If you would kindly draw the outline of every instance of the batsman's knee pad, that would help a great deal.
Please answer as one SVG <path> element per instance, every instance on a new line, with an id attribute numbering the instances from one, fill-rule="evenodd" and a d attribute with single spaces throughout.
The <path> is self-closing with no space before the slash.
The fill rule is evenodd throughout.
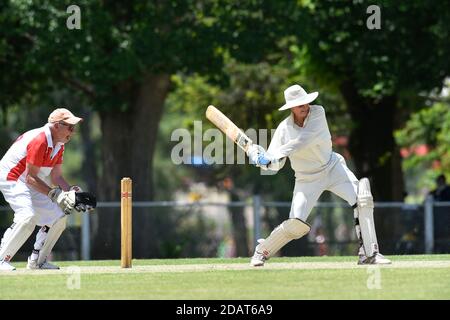
<path id="1" fill-rule="evenodd" d="M 369 208 L 373 210 L 374 206 L 373 197 L 371 192 L 370 183 L 368 179 L 366 178 L 362 178 L 358 183 L 358 187 L 357 204 L 359 208 Z"/>
<path id="2" fill-rule="evenodd" d="M 272 256 L 280 249 L 285 245 L 292 240 L 301 238 L 309 232 L 311 228 L 309 224 L 306 223 L 299 219 L 293 218 L 295 219 L 288 219 L 284 221 L 277 227 L 276 227 L 265 241 L 261 243 L 257 246 L 256 251 L 263 254 L 264 256 L 268 257 Z"/>
<path id="3" fill-rule="evenodd" d="M 358 185 L 357 206 L 355 210 L 355 226 L 357 230 L 360 234 L 365 253 L 367 256 L 371 256 L 378 252 L 379 252 L 377 239 L 375 229 L 373 214 L 374 207 L 373 198 L 371 193 L 369 180 L 367 178 L 363 178 L 359 181 Z"/>
<path id="4" fill-rule="evenodd" d="M 291 240 L 300 238 L 306 234 L 310 231 L 310 226 L 301 220 L 299 219 L 289 219 L 284 221 L 281 225 L 281 227 L 288 238 Z"/>
<path id="5" fill-rule="evenodd" d="M 0 254 L 0 260 L 4 260 L 9 261 L 17 252 L 29 237 L 34 230 L 36 224 L 36 220 L 34 216 L 29 215 L 21 219 L 15 219 L 15 221 L 11 227 L 5 233 L 1 243 Z"/>
<path id="6" fill-rule="evenodd" d="M 64 216 L 58 220 L 50 227 L 45 235 L 40 235 L 39 240 L 37 237 L 36 242 L 40 241 L 42 243 L 35 243 L 35 248 L 40 246 L 41 248 L 39 254 L 38 260 L 38 264 L 41 264 L 45 262 L 47 258 L 57 241 L 60 237 L 66 226 L 67 216 Z"/>

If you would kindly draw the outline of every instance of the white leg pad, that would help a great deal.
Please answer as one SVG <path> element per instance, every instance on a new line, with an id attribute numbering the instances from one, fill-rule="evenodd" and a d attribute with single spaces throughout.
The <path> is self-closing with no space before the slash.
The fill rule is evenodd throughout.
<path id="1" fill-rule="evenodd" d="M 0 255 L 0 261 L 10 261 L 26 241 L 35 229 L 36 223 L 34 216 L 28 216 L 22 220 L 14 223 L 5 233 L 3 238 L 1 242 Z"/>
<path id="2" fill-rule="evenodd" d="M 358 221 L 364 249 L 366 256 L 370 257 L 379 252 L 378 244 L 375 229 L 373 214 L 374 205 L 369 182 L 368 178 L 363 178 L 359 181 L 358 186 L 357 207 L 355 211 L 357 210 L 357 223 L 356 227 L 358 233 Z"/>
<path id="3" fill-rule="evenodd" d="M 35 248 L 41 248 L 39 253 L 38 262 L 37 260 L 38 265 L 43 264 L 46 260 L 57 241 L 60 237 L 66 226 L 67 216 L 65 216 L 55 222 L 50 228 L 46 234 L 46 237 L 44 237 L 45 233 L 38 237 L 40 233 L 38 233 L 35 245 Z"/>
<path id="4" fill-rule="evenodd" d="M 310 232 L 311 226 L 299 219 L 296 218 L 292 219 L 287 219 L 274 229 L 267 239 L 259 244 L 256 248 L 256 251 L 263 254 L 267 258 L 272 256 L 285 245 L 292 240 L 300 238 Z"/>

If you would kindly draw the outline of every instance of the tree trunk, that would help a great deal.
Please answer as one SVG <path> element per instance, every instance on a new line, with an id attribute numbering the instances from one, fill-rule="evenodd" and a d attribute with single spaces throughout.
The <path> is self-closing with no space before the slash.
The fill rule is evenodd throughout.
<path id="1" fill-rule="evenodd" d="M 376 201 L 401 201 L 404 188 L 401 166 L 400 155 L 393 136 L 396 111 L 397 98 L 394 96 L 385 97 L 378 102 L 370 101 L 359 96 L 352 83 L 346 83 L 341 86 L 341 91 L 347 104 L 349 111 L 353 121 L 353 126 L 351 130 L 349 142 L 349 149 L 355 164 L 358 178 L 367 177 L 371 180 L 371 184 L 372 192 Z"/>
<path id="2" fill-rule="evenodd" d="M 131 87 L 128 96 L 134 97 L 126 111 L 109 111 L 100 113 L 102 136 L 102 175 L 99 186 L 99 196 L 102 201 L 120 201 L 120 180 L 124 177 L 130 177 L 133 181 L 133 201 L 151 201 L 154 193 L 152 182 L 152 166 L 158 128 L 162 113 L 165 99 L 169 90 L 170 76 L 165 75 L 150 75 L 144 78 L 142 82 Z M 93 255 L 95 259 L 104 258 L 120 258 L 120 210 L 111 210 L 106 208 L 99 215 L 99 231 L 96 236 L 94 246 Z M 155 225 L 150 222 L 155 218 L 145 213 L 146 209 L 133 208 L 133 258 L 148 257 L 152 254 L 157 254 L 156 242 L 150 240 L 157 238 Z"/>
<path id="3" fill-rule="evenodd" d="M 230 207 L 229 212 L 231 220 L 233 240 L 235 244 L 236 254 L 237 257 L 248 257 L 249 253 L 247 226 L 246 219 L 244 213 L 244 208 L 240 207 Z M 233 190 L 229 191 L 231 202 L 240 201 L 240 196 Z"/>
<path id="4" fill-rule="evenodd" d="M 352 156 L 356 169 L 357 178 L 368 177 L 371 183 L 371 189 L 375 201 L 403 201 L 404 186 L 399 149 L 396 145 L 393 134 L 397 120 L 396 113 L 397 96 L 387 96 L 378 101 L 366 99 L 360 96 L 352 82 L 346 82 L 340 87 L 353 121 L 349 142 L 349 150 Z M 381 249 L 387 253 L 392 252 L 391 240 L 396 237 L 398 215 L 391 214 L 384 208 L 382 213 L 375 209 L 376 217 L 375 216 L 378 237 Z"/>
<path id="5" fill-rule="evenodd" d="M 83 155 L 83 159 L 81 171 L 82 177 L 86 184 L 84 188 L 88 191 L 98 195 L 98 189 L 97 191 L 98 181 L 97 167 L 98 161 L 98 157 L 96 154 L 96 143 L 92 140 L 91 129 L 93 112 L 87 107 L 82 110 L 81 115 L 84 120 L 82 125 L 80 127 L 80 133 L 82 141 Z M 97 233 L 99 224 L 97 213 L 92 215 L 88 215 L 90 222 L 90 236 L 92 240 Z"/>
<path id="6" fill-rule="evenodd" d="M 86 183 L 87 191 L 92 192 L 96 195 L 98 193 L 97 186 L 98 177 L 97 172 L 97 159 L 95 147 L 95 143 L 92 139 L 91 134 L 91 125 L 93 113 L 90 109 L 86 108 L 82 111 L 81 115 L 84 120 L 82 126 L 80 126 L 80 133 L 82 141 L 83 154 L 82 173 L 83 179 Z"/>

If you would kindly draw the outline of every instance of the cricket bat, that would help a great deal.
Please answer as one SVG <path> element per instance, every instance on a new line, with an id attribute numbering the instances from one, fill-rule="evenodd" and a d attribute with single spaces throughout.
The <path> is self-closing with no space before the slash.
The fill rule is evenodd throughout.
<path id="1" fill-rule="evenodd" d="M 246 152 L 253 143 L 253 141 L 241 130 L 227 117 L 219 110 L 215 107 L 213 105 L 209 105 L 206 111 L 206 117 L 224 133 L 228 137 L 234 142 L 242 149 Z"/>

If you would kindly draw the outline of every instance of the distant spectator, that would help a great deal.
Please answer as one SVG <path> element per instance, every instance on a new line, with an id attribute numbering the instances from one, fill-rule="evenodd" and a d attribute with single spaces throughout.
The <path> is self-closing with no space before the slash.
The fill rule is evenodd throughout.
<path id="1" fill-rule="evenodd" d="M 436 253 L 450 253 L 450 207 L 438 207 L 434 206 L 434 236 L 435 240 L 434 251 Z M 432 190 L 429 194 L 433 196 L 433 200 L 437 202 L 445 202 L 450 201 L 450 186 L 446 182 L 445 175 L 442 174 L 437 177 L 436 182 L 436 189 Z"/>
<path id="2" fill-rule="evenodd" d="M 443 202 L 446 201 L 450 201 L 450 186 L 446 183 L 446 179 L 445 175 L 442 174 L 437 177 L 436 182 L 436 189 L 432 190 L 429 194 L 433 196 L 434 201 L 439 201 Z"/>

